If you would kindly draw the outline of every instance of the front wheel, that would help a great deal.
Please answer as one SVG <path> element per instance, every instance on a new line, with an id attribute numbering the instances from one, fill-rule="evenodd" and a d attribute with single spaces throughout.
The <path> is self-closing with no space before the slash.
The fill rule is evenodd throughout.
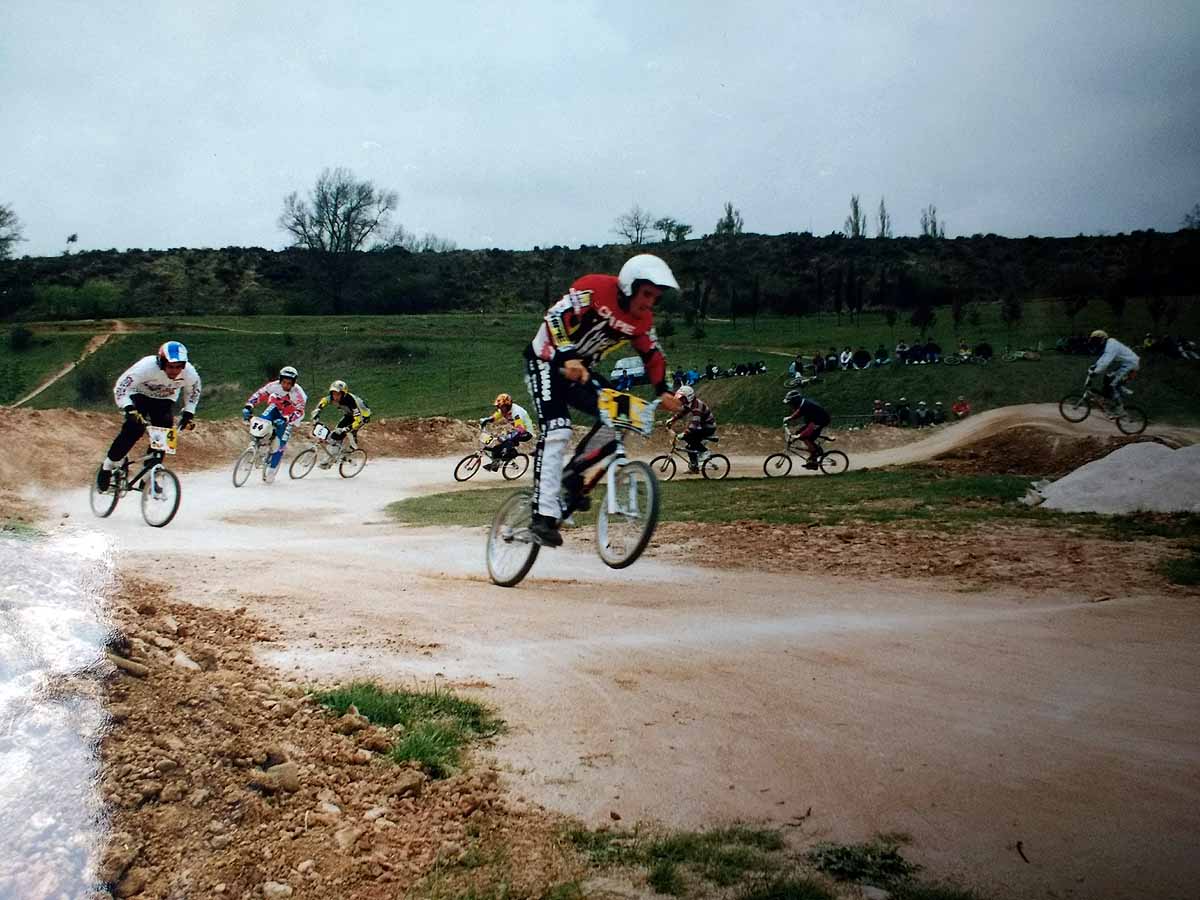
<path id="1" fill-rule="evenodd" d="M 233 486 L 238 487 L 243 486 L 250 476 L 257 462 L 257 452 L 255 448 L 251 447 L 246 449 L 239 457 L 235 464 L 232 476 Z"/>
<path id="2" fill-rule="evenodd" d="M 671 481 L 675 475 L 677 470 L 677 465 L 675 459 L 670 455 L 661 455 L 652 459 L 649 464 L 656 477 L 662 481 Z"/>
<path id="3" fill-rule="evenodd" d="M 602 495 L 597 516 L 597 550 L 602 561 L 612 568 L 624 568 L 636 561 L 644 551 L 654 532 L 659 514 L 660 494 L 657 480 L 650 466 L 640 461 L 631 461 L 617 467 L 613 477 L 613 490 Z"/>
<path id="4" fill-rule="evenodd" d="M 367 460 L 367 454 L 365 450 L 361 448 L 357 448 L 344 455 L 339 464 L 339 474 L 344 478 L 353 478 L 365 467 Z"/>
<path id="5" fill-rule="evenodd" d="M 475 475 L 478 471 L 481 464 L 479 453 L 473 453 L 461 459 L 454 469 L 454 477 L 456 481 L 465 482 Z"/>
<path id="6" fill-rule="evenodd" d="M 1147 426 L 1147 416 L 1139 407 L 1125 406 L 1121 414 L 1116 417 L 1115 421 L 1119 430 L 1126 435 L 1136 435 L 1142 433 Z"/>
<path id="7" fill-rule="evenodd" d="M 516 456 L 506 461 L 503 466 L 502 471 L 503 477 L 507 480 L 516 480 L 526 473 L 529 467 L 529 455 L 519 452 Z"/>
<path id="8" fill-rule="evenodd" d="M 141 507 L 144 520 L 153 527 L 164 527 L 172 521 L 180 505 L 181 495 L 180 483 L 176 475 L 168 469 L 159 465 L 152 468 L 142 481 L 141 490 Z"/>
<path id="9" fill-rule="evenodd" d="M 730 468 L 730 462 L 727 456 L 718 453 L 710 455 L 702 465 L 701 469 L 703 477 L 710 480 L 722 480 L 729 474 Z"/>
<path id="10" fill-rule="evenodd" d="M 827 452 L 822 455 L 819 461 L 820 472 L 830 475 L 841 474 L 849 469 L 849 462 L 848 457 L 843 451 L 837 450 L 833 450 Z"/>
<path id="11" fill-rule="evenodd" d="M 317 461 L 317 451 L 315 447 L 309 447 L 294 457 L 289 467 L 289 476 L 294 479 L 301 479 L 311 472 Z"/>
<path id="12" fill-rule="evenodd" d="M 530 530 L 532 519 L 531 491 L 519 491 L 508 498 L 497 511 L 488 534 L 486 556 L 489 575 L 494 583 L 500 586 L 509 587 L 516 585 L 529 573 L 537 557 L 540 547 Z"/>
<path id="13" fill-rule="evenodd" d="M 789 474 L 792 467 L 792 461 L 791 456 L 787 453 L 777 453 L 768 456 L 764 462 L 763 467 L 764 474 L 768 477 L 781 477 Z"/>
<path id="14" fill-rule="evenodd" d="M 1060 400 L 1059 409 L 1063 418 L 1072 423 L 1078 423 L 1084 421 L 1089 415 L 1091 411 L 1091 403 L 1086 395 L 1070 395 Z"/>
<path id="15" fill-rule="evenodd" d="M 956 354 L 952 354 L 942 358 L 942 364 L 948 366 L 957 366 L 964 360 Z"/>
<path id="16" fill-rule="evenodd" d="M 110 472 L 111 477 L 109 489 L 103 493 L 98 490 L 96 484 L 96 475 L 92 479 L 89 494 L 90 505 L 95 515 L 102 518 L 109 516 L 114 510 L 120 498 L 120 490 L 119 469 Z"/>

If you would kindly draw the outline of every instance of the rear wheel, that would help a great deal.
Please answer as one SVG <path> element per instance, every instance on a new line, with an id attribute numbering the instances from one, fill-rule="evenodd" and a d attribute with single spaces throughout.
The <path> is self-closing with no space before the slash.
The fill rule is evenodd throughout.
<path id="1" fill-rule="evenodd" d="M 456 466 L 454 472 L 455 481 L 464 482 L 470 479 L 479 469 L 481 463 L 479 453 L 473 453 L 463 458 Z"/>
<path id="2" fill-rule="evenodd" d="M 1125 406 L 1122 412 L 1116 419 L 1116 425 L 1121 432 L 1128 435 L 1135 435 L 1143 432 L 1147 426 L 1147 416 L 1139 407 Z"/>
<path id="3" fill-rule="evenodd" d="M 245 484 L 253 470 L 257 462 L 257 452 L 255 448 L 247 448 L 239 457 L 235 464 L 232 477 L 233 485 L 239 487 Z"/>
<path id="4" fill-rule="evenodd" d="M 833 450 L 827 452 L 822 455 L 819 461 L 820 470 L 825 474 L 833 475 L 845 472 L 849 466 L 849 461 L 847 456 L 843 451 L 837 450 Z"/>
<path id="5" fill-rule="evenodd" d="M 614 478 L 613 504 L 615 508 L 610 510 L 608 492 L 602 494 L 597 515 L 597 549 L 601 559 L 612 568 L 624 568 L 636 561 L 648 545 L 656 526 L 659 513 L 660 497 L 658 484 L 653 471 L 645 462 L 631 461 L 617 467 Z"/>
<path id="6" fill-rule="evenodd" d="M 514 457 L 505 462 L 502 469 L 502 475 L 507 480 L 516 480 L 526 473 L 529 467 L 529 456 L 523 453 L 519 453 Z"/>
<path id="7" fill-rule="evenodd" d="M 663 481 L 671 481 L 677 472 L 677 465 L 675 459 L 670 455 L 661 455 L 652 459 L 649 464 L 651 469 L 658 478 Z"/>
<path id="8" fill-rule="evenodd" d="M 153 527 L 163 527 L 172 521 L 180 505 L 181 495 L 180 483 L 174 473 L 158 464 L 141 481 L 141 507 L 144 520 Z"/>
<path id="9" fill-rule="evenodd" d="M 1086 395 L 1070 395 L 1060 400 L 1059 407 L 1060 413 L 1067 421 L 1075 423 L 1084 421 L 1089 415 L 1091 411 L 1091 403 Z"/>
<path id="10" fill-rule="evenodd" d="M 786 453 L 777 453 L 768 456 L 764 462 L 763 467 L 764 474 L 768 477 L 781 477 L 789 474 L 792 467 L 792 460 L 790 455 Z"/>
<path id="11" fill-rule="evenodd" d="M 730 460 L 723 454 L 717 454 L 713 454 L 707 458 L 701 467 L 702 474 L 705 479 L 714 480 L 722 480 L 729 474 L 730 468 Z"/>
<path id="12" fill-rule="evenodd" d="M 518 584 L 530 571 L 537 557 L 540 547 L 530 530 L 532 519 L 531 492 L 521 491 L 510 496 L 497 511 L 488 534 L 486 555 L 489 575 L 496 585 L 508 587 Z"/>
<path id="13" fill-rule="evenodd" d="M 943 365 L 952 366 L 958 365 L 964 360 L 956 354 L 951 354 L 942 358 L 941 362 Z"/>
<path id="14" fill-rule="evenodd" d="M 95 475 L 92 480 L 89 493 L 90 505 L 95 515 L 102 518 L 110 515 L 116 507 L 120 497 L 120 484 L 119 477 L 120 469 L 110 472 L 111 478 L 109 489 L 103 493 L 98 490 Z"/>
<path id="15" fill-rule="evenodd" d="M 339 464 L 339 474 L 344 478 L 353 478 L 365 467 L 367 460 L 367 454 L 365 450 L 361 448 L 357 448 L 344 455 Z"/>
<path id="16" fill-rule="evenodd" d="M 317 461 L 317 451 L 315 447 L 309 447 L 294 457 L 289 467 L 289 476 L 294 479 L 301 479 L 311 472 Z"/>

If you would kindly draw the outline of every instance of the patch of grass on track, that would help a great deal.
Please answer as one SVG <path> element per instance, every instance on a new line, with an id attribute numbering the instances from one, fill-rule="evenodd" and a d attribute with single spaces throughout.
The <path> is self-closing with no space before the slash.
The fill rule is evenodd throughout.
<path id="1" fill-rule="evenodd" d="M 386 727 L 401 725 L 405 729 L 387 755 L 397 762 L 418 761 L 433 777 L 444 777 L 458 767 L 463 747 L 473 740 L 493 735 L 504 729 L 504 722 L 485 705 L 456 695 L 444 689 L 418 690 L 389 690 L 363 680 L 340 688 L 317 692 L 315 696 L 318 702 L 343 715 L 352 705 L 375 725 Z"/>
<path id="2" fill-rule="evenodd" d="M 1170 583 L 1183 586 L 1193 586 L 1200 585 L 1200 544 L 1195 544 L 1189 550 L 1189 555 L 1181 558 L 1167 560 L 1159 564 L 1158 570 Z"/>

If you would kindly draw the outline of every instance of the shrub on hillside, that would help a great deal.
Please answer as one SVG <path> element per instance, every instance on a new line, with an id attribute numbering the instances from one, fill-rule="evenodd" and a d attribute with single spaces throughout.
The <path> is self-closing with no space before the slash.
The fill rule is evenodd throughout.
<path id="1" fill-rule="evenodd" d="M 33 339 L 33 332 L 28 328 L 22 325 L 18 325 L 11 328 L 8 336 L 10 348 L 15 352 L 21 352 L 26 350 L 31 346 Z"/>
<path id="2" fill-rule="evenodd" d="M 74 380 L 75 388 L 78 399 L 85 404 L 92 404 L 101 402 L 107 397 L 112 386 L 106 376 L 98 368 L 82 367 L 76 369 Z"/>

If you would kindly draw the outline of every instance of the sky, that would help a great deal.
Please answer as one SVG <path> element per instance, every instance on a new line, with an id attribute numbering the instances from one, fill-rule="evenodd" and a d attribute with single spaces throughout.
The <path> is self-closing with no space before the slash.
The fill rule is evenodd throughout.
<path id="1" fill-rule="evenodd" d="M 843 226 L 852 193 L 860 196 L 873 235 L 879 201 L 884 197 L 897 234 L 919 234 L 921 209 L 934 203 L 949 236 L 991 232 L 1010 236 L 1114 233 L 1142 228 L 1174 231 L 1200 197 L 1200 4 L 1196 0 L 944 2 L 630 0 L 483 2 L 179 2 L 39 0 L 0 7 L 0 200 L 19 215 L 26 240 L 14 248 L 17 255 L 58 255 L 76 233 L 72 250 L 288 245 L 278 221 L 286 194 L 311 190 L 323 168 L 342 167 L 399 196 L 392 223 L 473 249 L 616 243 L 615 220 L 634 206 L 693 225 L 693 238 L 712 231 L 727 201 L 741 211 L 747 232 L 827 234 Z"/>

